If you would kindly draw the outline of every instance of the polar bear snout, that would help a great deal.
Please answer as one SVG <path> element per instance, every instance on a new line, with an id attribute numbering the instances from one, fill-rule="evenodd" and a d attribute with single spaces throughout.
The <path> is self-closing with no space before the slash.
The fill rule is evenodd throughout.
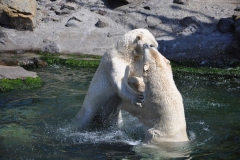
<path id="1" fill-rule="evenodd" d="M 143 43 L 143 49 L 149 48 L 149 45 L 145 43 L 144 45 Z"/>
<path id="2" fill-rule="evenodd" d="M 155 48 L 151 43 L 150 45 L 146 43 L 144 44 L 143 45 L 143 49 L 148 49 L 152 47 Z"/>

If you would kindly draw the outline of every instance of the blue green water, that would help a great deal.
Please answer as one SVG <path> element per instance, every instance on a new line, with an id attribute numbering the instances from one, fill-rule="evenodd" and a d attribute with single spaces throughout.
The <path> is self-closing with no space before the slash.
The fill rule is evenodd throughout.
<path id="1" fill-rule="evenodd" d="M 88 159 L 131 159 L 135 160 L 140 159 L 214 159 L 240 159 L 240 79 L 217 79 L 193 76 L 175 76 L 175 81 L 179 90 L 183 95 L 187 124 L 187 131 L 190 141 L 186 148 L 182 147 L 178 147 L 167 149 L 162 146 L 151 146 L 143 145 L 143 135 L 142 126 L 137 119 L 123 111 L 124 124 L 122 128 L 118 129 L 114 128 L 104 129 L 99 128 L 91 131 L 85 131 L 77 130 L 72 127 L 72 120 L 79 110 L 83 101 L 95 69 L 71 68 L 54 65 L 45 68 L 35 69 L 43 81 L 43 87 L 34 89 L 12 91 L 5 93 L 0 93 L 0 159 Z"/>

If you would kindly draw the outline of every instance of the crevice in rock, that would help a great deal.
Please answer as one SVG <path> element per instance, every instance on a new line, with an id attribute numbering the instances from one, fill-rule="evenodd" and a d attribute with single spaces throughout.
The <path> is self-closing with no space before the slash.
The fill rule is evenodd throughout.
<path id="1" fill-rule="evenodd" d="M 33 15 L 30 13 L 26 12 L 22 12 L 18 10 L 15 9 L 15 8 L 8 6 L 8 8 L 12 10 L 13 13 L 27 15 Z"/>
<path id="2" fill-rule="evenodd" d="M 107 7 L 112 8 L 110 9 L 115 9 L 115 8 L 129 4 L 126 0 L 103 0 L 103 1 Z"/>

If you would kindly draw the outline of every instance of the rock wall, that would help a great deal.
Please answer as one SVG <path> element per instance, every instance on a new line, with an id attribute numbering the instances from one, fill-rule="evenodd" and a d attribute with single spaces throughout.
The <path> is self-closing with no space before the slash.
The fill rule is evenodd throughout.
<path id="1" fill-rule="evenodd" d="M 103 55 L 107 49 L 111 48 L 118 39 L 125 33 L 136 28 L 146 28 L 155 36 L 159 43 L 159 49 L 163 55 L 171 60 L 180 61 L 190 61 L 197 64 L 214 64 L 221 66 L 233 60 L 240 62 L 239 52 L 240 40 L 240 33 L 238 16 L 240 16 L 240 2 L 232 0 L 230 1 L 218 0 L 176 0 L 172 1 L 166 0 L 124 0 L 118 1 L 118 5 L 112 4 L 118 0 L 114 0 L 37 0 L 37 14 L 35 14 L 33 7 L 24 7 L 27 1 L 30 6 L 34 6 L 35 0 L 15 0 L 16 4 L 22 2 L 22 9 L 17 8 L 13 3 L 13 0 L 2 0 L 0 4 L 2 9 L 0 15 L 1 22 L 5 22 L 12 17 L 17 14 L 19 19 L 14 21 L 14 18 L 8 21 L 20 30 L 27 29 L 33 32 L 13 30 L 1 24 L 3 26 L 0 30 L 0 52 L 17 51 L 19 50 L 24 51 L 29 50 L 56 53 L 62 53 L 77 54 L 82 53 L 86 54 Z M 25 23 L 20 23 L 26 15 Z M 8 4 L 14 7 L 8 7 Z M 26 12 L 23 17 L 23 12 Z M 34 16 L 37 23 L 35 23 Z M 12 8 L 15 8 L 13 12 Z"/>

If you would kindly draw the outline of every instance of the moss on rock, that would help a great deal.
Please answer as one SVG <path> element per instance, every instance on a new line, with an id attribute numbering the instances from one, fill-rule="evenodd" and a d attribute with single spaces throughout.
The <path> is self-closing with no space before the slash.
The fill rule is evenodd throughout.
<path id="1" fill-rule="evenodd" d="M 76 67 L 84 67 L 97 68 L 99 66 L 100 62 L 101 56 L 89 55 L 56 55 L 42 54 L 44 55 L 40 58 L 45 61 L 49 64 L 58 64 L 71 66 Z"/>
<path id="2" fill-rule="evenodd" d="M 172 63 L 172 69 L 175 74 L 184 74 L 196 76 L 204 76 L 217 77 L 222 76 L 220 77 L 233 78 L 240 78 L 240 67 L 232 68 L 225 68 L 227 69 L 219 68 L 201 67 L 190 67 L 182 65 L 176 64 L 177 63 Z"/>
<path id="3" fill-rule="evenodd" d="M 34 78 L 30 77 L 28 77 L 24 80 L 20 79 L 8 79 L 6 78 L 0 79 L 0 92 L 4 92 L 14 89 L 29 89 L 39 87 L 42 85 L 42 82 L 40 78 L 38 77 Z"/>
<path id="4" fill-rule="evenodd" d="M 240 77 L 240 67 L 231 68 L 225 69 L 221 68 L 201 67 L 192 65 L 189 63 L 186 64 L 171 62 L 172 67 L 174 74 L 181 74 L 197 76 L 204 76 L 219 77 L 217 76 L 226 77 Z M 41 53 L 42 56 L 41 59 L 46 61 L 49 64 L 59 64 L 77 67 L 89 67 L 96 68 L 99 66 L 100 62 L 101 56 L 89 55 L 65 55 L 57 54 L 52 55 L 47 53 Z"/>

